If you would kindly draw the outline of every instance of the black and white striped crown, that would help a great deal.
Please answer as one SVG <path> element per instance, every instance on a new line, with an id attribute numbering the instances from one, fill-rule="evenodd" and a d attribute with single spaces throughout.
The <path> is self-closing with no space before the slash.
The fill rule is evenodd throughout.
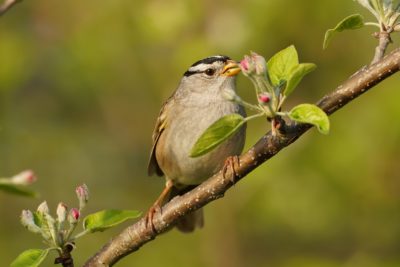
<path id="1" fill-rule="evenodd" d="M 219 62 L 226 63 L 226 62 L 231 59 L 227 56 L 221 55 L 215 55 L 217 56 L 213 56 L 205 58 L 194 63 L 183 75 L 187 77 L 197 73 L 203 72 L 205 69 L 209 68 L 209 65 L 219 61 Z"/>

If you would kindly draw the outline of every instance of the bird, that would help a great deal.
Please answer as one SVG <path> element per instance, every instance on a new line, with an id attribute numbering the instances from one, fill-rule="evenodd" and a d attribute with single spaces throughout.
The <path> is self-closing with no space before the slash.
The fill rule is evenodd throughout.
<path id="1" fill-rule="evenodd" d="M 227 158 L 240 155 L 244 147 L 246 132 L 246 124 L 240 130 L 209 153 L 195 158 L 189 156 L 192 147 L 204 131 L 217 120 L 227 115 L 236 114 L 247 116 L 243 106 L 224 97 L 225 93 L 236 94 L 236 76 L 241 70 L 238 64 L 227 56 L 215 55 L 196 61 L 184 74 L 177 88 L 169 98 L 164 103 L 157 118 L 152 137 L 152 147 L 148 167 L 148 175 L 165 176 L 165 188 L 148 212 L 146 217 L 151 225 L 155 211 L 161 209 L 163 205 L 177 195 L 181 195 L 189 191 L 223 168 Z M 202 208 L 180 218 L 175 226 L 182 232 L 191 232 L 198 228 L 203 227 L 204 222 Z"/>

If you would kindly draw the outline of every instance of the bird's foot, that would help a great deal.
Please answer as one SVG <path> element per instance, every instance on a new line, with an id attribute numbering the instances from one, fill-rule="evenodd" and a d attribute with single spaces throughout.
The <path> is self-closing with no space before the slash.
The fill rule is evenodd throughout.
<path id="1" fill-rule="evenodd" d="M 156 232 L 156 230 L 153 222 L 154 216 L 157 212 L 161 212 L 161 208 L 159 204 L 158 203 L 154 203 L 150 208 L 147 213 L 145 217 L 145 222 L 146 228 L 151 230 L 152 232 Z"/>
<path id="2" fill-rule="evenodd" d="M 152 231 L 152 232 L 156 232 L 156 230 L 153 222 L 154 216 L 157 212 L 161 214 L 162 210 L 162 205 L 165 204 L 165 203 L 168 198 L 169 192 L 170 194 L 172 187 L 173 189 L 173 184 L 171 180 L 167 180 L 164 190 L 162 191 L 160 195 L 148 211 L 146 215 L 145 220 L 146 227 Z"/>
<path id="3" fill-rule="evenodd" d="M 224 165 L 222 169 L 222 174 L 224 179 L 228 179 L 233 183 L 231 184 L 235 184 L 237 180 L 240 176 L 238 175 L 237 168 L 241 167 L 240 166 L 240 161 L 239 156 L 238 156 L 234 155 L 236 156 L 231 156 L 226 159 Z M 230 169 L 231 173 L 230 177 L 227 178 L 226 175 L 227 175 L 228 169 Z"/>

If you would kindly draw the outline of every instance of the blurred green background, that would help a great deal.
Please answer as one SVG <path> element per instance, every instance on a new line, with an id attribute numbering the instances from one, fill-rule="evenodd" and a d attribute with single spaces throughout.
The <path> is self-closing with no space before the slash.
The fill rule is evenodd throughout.
<path id="1" fill-rule="evenodd" d="M 371 36 L 372 28 L 343 33 L 333 40 L 328 50 L 322 51 L 323 33 L 347 15 L 359 12 L 372 19 L 356 2 L 348 0 L 309 0 L 189 1 L 178 0 L 62 1 L 36 0 L 21 2 L 0 20 L 0 176 L 10 176 L 28 168 L 33 169 L 40 178 L 33 188 L 41 193 L 40 199 L 28 199 L 0 193 L 0 257 L 2 266 L 7 266 L 23 249 L 43 247 L 39 237 L 28 232 L 18 223 L 21 209 L 33 209 L 46 198 L 53 211 L 60 200 L 72 207 L 77 205 L 74 188 L 86 182 L 92 192 L 87 212 L 110 208 L 147 210 L 164 186 L 164 179 L 146 176 L 146 166 L 151 143 L 151 134 L 160 106 L 176 87 L 184 71 L 196 60 L 215 54 L 225 54 L 237 59 L 252 50 L 268 57 L 291 44 L 297 47 L 302 62 L 315 62 L 319 68 L 304 80 L 286 107 L 305 102 L 313 103 L 371 60 L 376 42 Z M 397 74 L 331 117 L 331 133 L 325 137 L 313 130 L 252 173 L 226 194 L 225 198 L 206 206 L 206 227 L 188 236 L 174 230 L 159 237 L 120 262 L 117 266 L 211 266 L 348 267 L 400 266 L 400 170 L 398 156 L 400 137 L 399 75 Z M 78 267 L 123 227 L 82 238 L 73 252 Z M 262 119 L 249 124 L 246 148 L 250 147 L 269 128 Z M 250 83 L 242 76 L 238 82 L 240 96 L 253 101 L 253 90 Z M 45 261 L 44 266 L 52 266 L 53 257 Z"/>

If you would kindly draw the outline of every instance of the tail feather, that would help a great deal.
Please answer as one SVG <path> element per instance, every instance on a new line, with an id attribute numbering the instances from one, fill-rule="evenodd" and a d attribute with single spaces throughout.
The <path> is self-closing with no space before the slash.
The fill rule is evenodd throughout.
<path id="1" fill-rule="evenodd" d="M 203 209 L 200 209 L 188 214 L 183 217 L 177 222 L 176 226 L 178 230 L 184 233 L 188 233 L 192 232 L 197 228 L 202 228 L 204 225 L 204 218 Z"/>
<path id="2" fill-rule="evenodd" d="M 204 224 L 204 218 L 203 211 L 204 210 L 200 209 L 188 214 L 183 217 L 177 222 L 176 227 L 179 231 L 186 233 L 188 233 L 192 232 L 197 228 L 202 228 Z M 178 195 L 182 195 L 188 192 L 196 187 L 198 185 L 191 185 L 182 187 L 181 186 L 177 187 L 177 186 L 173 187 L 169 196 L 169 200 Z"/>

